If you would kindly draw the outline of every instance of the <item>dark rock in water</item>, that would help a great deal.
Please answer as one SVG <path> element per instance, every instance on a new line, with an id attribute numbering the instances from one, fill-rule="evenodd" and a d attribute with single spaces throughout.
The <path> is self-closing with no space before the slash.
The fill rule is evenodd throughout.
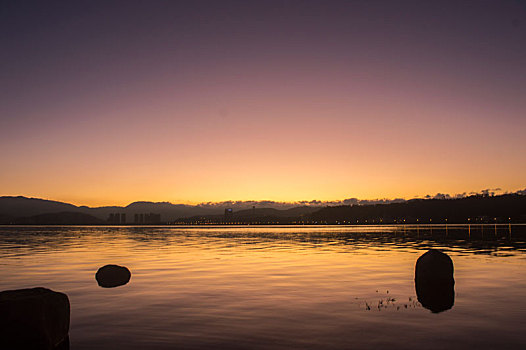
<path id="1" fill-rule="evenodd" d="M 100 268 L 97 272 L 95 276 L 99 286 L 106 288 L 111 288 L 127 284 L 131 277 L 131 273 L 126 267 L 115 265 L 107 265 Z"/>
<path id="2" fill-rule="evenodd" d="M 69 340 L 68 336 L 70 320 L 70 307 L 69 300 L 66 294 L 57 292 L 44 288 L 35 288 L 31 289 L 11 290 L 0 292 L 0 349 L 69 349 Z"/>
<path id="3" fill-rule="evenodd" d="M 426 308 L 430 310 L 434 313 L 438 313 L 453 308 L 455 294 L 454 287 L 455 282 L 453 277 L 454 271 L 453 261 L 448 255 L 437 250 L 432 249 L 427 252 L 418 258 L 415 269 L 415 287 L 419 303 Z"/>

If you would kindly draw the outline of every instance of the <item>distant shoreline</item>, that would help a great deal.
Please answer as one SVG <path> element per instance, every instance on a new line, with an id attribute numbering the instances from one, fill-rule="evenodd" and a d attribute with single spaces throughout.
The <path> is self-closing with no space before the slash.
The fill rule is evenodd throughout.
<path id="1" fill-rule="evenodd" d="M 436 223 L 432 224 L 400 223 L 362 224 L 243 224 L 167 224 L 145 225 L 126 224 L 124 225 L 113 225 L 107 224 L 103 225 L 95 224 L 39 224 L 32 225 L 16 224 L 0 224 L 0 227 L 97 227 L 118 228 L 129 227 L 146 228 L 169 227 L 173 228 L 196 227 L 370 227 L 393 226 L 412 228 L 420 227 L 421 228 L 431 227 L 441 228 L 470 227 L 478 227 L 482 226 L 487 227 L 491 227 L 526 226 L 526 223 L 512 223 Z"/>
<path id="2" fill-rule="evenodd" d="M 126 207 L 91 208 L 74 206 L 70 204 L 32 198 L 16 197 L 0 197 L 0 225 L 55 225 L 150 226 L 160 225 L 165 226 L 207 226 L 211 225 L 228 226 L 250 225 L 254 226 L 277 225 L 377 225 L 416 224 L 420 225 L 443 224 L 509 224 L 526 223 L 526 192 L 500 195 L 476 195 L 462 198 L 438 199 L 417 199 L 396 203 L 361 205 L 345 205 L 318 207 L 301 206 L 285 209 L 255 207 L 237 210 L 231 207 L 211 211 L 200 208 L 173 205 L 168 203 L 135 203 Z"/>

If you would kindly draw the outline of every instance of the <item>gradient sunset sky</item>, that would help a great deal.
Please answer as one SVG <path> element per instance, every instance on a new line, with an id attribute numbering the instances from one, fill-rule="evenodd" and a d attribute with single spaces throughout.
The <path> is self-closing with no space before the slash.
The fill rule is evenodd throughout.
<path id="1" fill-rule="evenodd" d="M 0 7 L 0 195 L 25 195 L 88 205 L 125 204 L 137 200 L 195 203 L 206 201 L 265 199 L 281 201 L 413 197 L 440 192 L 451 194 L 498 187 L 508 191 L 526 187 L 526 1 L 239 1 L 2 1 Z"/>

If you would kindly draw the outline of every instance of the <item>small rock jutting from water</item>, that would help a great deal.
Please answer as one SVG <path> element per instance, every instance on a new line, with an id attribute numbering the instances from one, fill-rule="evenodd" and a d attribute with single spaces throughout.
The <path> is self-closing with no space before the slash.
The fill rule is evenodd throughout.
<path id="1" fill-rule="evenodd" d="M 123 266 L 113 265 L 105 265 L 98 270 L 95 276 L 99 286 L 106 288 L 111 288 L 120 286 L 124 285 L 128 283 L 131 277 L 131 273 L 129 269 Z"/>
<path id="2" fill-rule="evenodd" d="M 434 313 L 438 313 L 452 308 L 454 304 L 454 268 L 452 259 L 446 254 L 438 250 L 432 249 L 427 252 L 418 258 L 415 268 L 415 285 L 418 301 L 426 308 L 430 310 Z"/>
<path id="3" fill-rule="evenodd" d="M 69 348 L 70 303 L 66 294 L 39 287 L 30 289 L 10 290 L 0 292 L 0 349 L 65 349 Z"/>

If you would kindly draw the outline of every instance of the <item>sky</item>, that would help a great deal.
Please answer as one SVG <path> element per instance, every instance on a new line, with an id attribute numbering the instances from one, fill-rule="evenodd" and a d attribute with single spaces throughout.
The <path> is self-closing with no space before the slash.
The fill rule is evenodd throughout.
<path id="1" fill-rule="evenodd" d="M 526 187 L 526 2 L 522 1 L 242 1 L 2 1 L 0 7 L 0 195 L 21 195 L 59 200 L 85 205 L 124 205 L 137 200 L 165 201 L 187 203 L 234 200 L 269 200 L 282 201 L 393 198 L 412 198 L 441 192 L 453 194 L 495 188 L 512 191 Z"/>

